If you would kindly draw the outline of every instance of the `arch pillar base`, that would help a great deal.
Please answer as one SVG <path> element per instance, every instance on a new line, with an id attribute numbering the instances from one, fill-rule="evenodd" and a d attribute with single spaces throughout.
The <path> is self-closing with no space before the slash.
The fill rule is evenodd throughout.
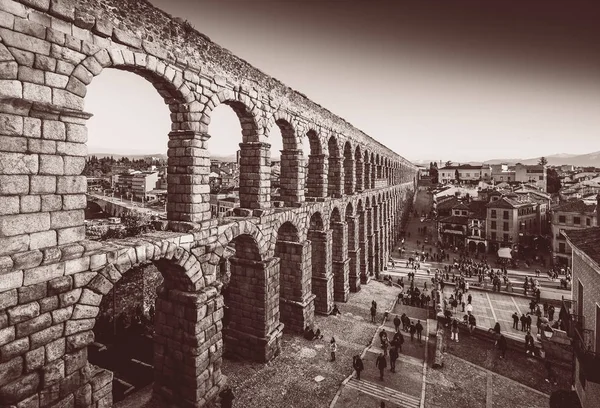
<path id="1" fill-rule="evenodd" d="M 334 260 L 332 266 L 333 273 L 334 277 L 334 301 L 339 302 L 347 302 L 348 300 L 350 289 L 349 277 L 350 257 L 345 260 L 341 261 Z"/>
<path id="2" fill-rule="evenodd" d="M 295 333 L 301 334 L 307 326 L 313 327 L 314 321 L 315 310 L 314 301 L 316 295 L 312 294 L 302 301 L 297 301 L 280 298 L 280 302 L 281 320 L 285 322 L 286 328 Z"/>
<path id="3" fill-rule="evenodd" d="M 360 255 L 361 251 L 359 247 L 358 249 L 354 250 L 349 250 L 348 253 L 350 261 L 349 264 L 349 286 L 350 292 L 356 293 L 360 291 L 361 287 L 360 270 Z"/>
<path id="4" fill-rule="evenodd" d="M 240 356 L 246 359 L 263 363 L 268 362 L 280 353 L 280 341 L 283 331 L 284 324 L 279 322 L 279 292 L 267 289 L 274 287 L 279 276 L 280 266 L 280 258 L 272 258 L 265 261 L 256 261 L 232 257 L 229 258 L 232 277 L 228 287 L 224 289 L 226 293 L 225 300 L 227 304 L 227 314 L 224 319 L 223 330 L 223 339 L 226 353 Z M 242 247 L 237 250 L 242 252 Z"/>

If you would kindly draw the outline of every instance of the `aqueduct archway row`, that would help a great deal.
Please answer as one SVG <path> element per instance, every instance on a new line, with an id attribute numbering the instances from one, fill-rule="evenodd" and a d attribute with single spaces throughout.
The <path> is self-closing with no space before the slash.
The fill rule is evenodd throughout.
<path id="1" fill-rule="evenodd" d="M 359 290 L 367 276 L 383 270 L 389 249 L 413 193 L 416 168 L 412 164 L 325 109 L 258 70 L 146 2 L 130 0 L 0 0 L 0 402 L 28 407 L 61 404 L 85 407 L 110 405 L 111 376 L 102 370 L 92 372 L 87 359 L 87 346 L 93 339 L 92 331 L 100 300 L 132 265 L 154 261 L 165 278 L 157 303 L 155 362 L 157 392 L 181 406 L 200 406 L 214 397 L 223 383 L 219 365 L 224 344 L 244 343 L 248 348 L 232 350 L 265 362 L 277 354 L 282 330 L 299 331 L 318 313 L 328 313 L 333 301 L 345 301 L 350 292 Z M 81 174 L 85 164 L 87 134 L 84 101 L 88 84 L 107 67 L 131 71 L 151 81 L 170 108 L 172 125 L 168 149 L 168 228 L 172 231 L 123 241 L 97 243 L 85 241 L 84 217 L 86 180 Z M 232 107 L 240 121 L 241 144 L 240 219 L 228 219 L 223 226 L 210 219 L 208 174 L 211 112 L 220 103 Z M 269 133 L 277 125 L 284 139 L 279 196 L 271 199 Z M 249 319 L 232 320 L 222 332 L 223 301 L 236 310 L 252 310 Z M 302 158 L 301 139 L 308 139 L 311 154 Z M 228 282 L 225 297 L 222 282 Z M 306 158 L 309 170 L 303 175 Z"/>
<path id="2" fill-rule="evenodd" d="M 9 404 L 47 406 L 60 402 L 73 402 L 76 407 L 106 406 L 111 404 L 111 373 L 88 365 L 87 346 L 94 340 L 93 329 L 102 299 L 128 270 L 137 265 L 154 261 L 164 278 L 156 303 L 154 362 L 156 394 L 178 406 L 200 406 L 217 395 L 225 380 L 220 371 L 223 349 L 264 363 L 279 354 L 282 331 L 299 332 L 313 321 L 315 313 L 330 313 L 333 301 L 343 302 L 374 274 L 383 270 L 403 219 L 413 200 L 413 185 L 406 184 L 325 202 L 307 204 L 301 208 L 277 210 L 275 214 L 235 221 L 216 227 L 212 234 L 201 231 L 192 233 L 158 232 L 134 238 L 105 242 L 84 241 L 0 257 L 2 276 L 0 283 L 0 399 Z M 224 303 L 231 309 L 231 320 L 224 331 L 222 322 Z"/>

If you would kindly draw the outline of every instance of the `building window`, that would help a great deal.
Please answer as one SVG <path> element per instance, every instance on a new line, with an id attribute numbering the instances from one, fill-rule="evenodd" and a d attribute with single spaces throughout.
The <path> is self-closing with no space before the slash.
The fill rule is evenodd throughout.
<path id="1" fill-rule="evenodd" d="M 508 222 L 504 222 L 503 225 L 503 231 L 509 231 L 509 224 Z"/>
<path id="2" fill-rule="evenodd" d="M 505 210 L 503 213 L 503 219 L 509 219 L 509 212 Z"/>
<path id="3" fill-rule="evenodd" d="M 590 226 L 591 224 L 591 222 L 590 218 L 586 218 L 586 226 Z"/>
<path id="4" fill-rule="evenodd" d="M 496 210 L 491 210 L 491 218 L 496 218 Z"/>
<path id="5" fill-rule="evenodd" d="M 543 176 L 539 176 L 539 179 L 540 181 L 543 180 Z"/>
<path id="6" fill-rule="evenodd" d="M 579 225 L 581 222 L 581 221 L 580 217 L 575 217 L 573 218 L 573 222 L 575 225 Z"/>
<path id="7" fill-rule="evenodd" d="M 509 240 L 509 234 L 505 234 L 507 233 L 503 234 L 503 238 L 504 242 L 508 242 Z"/>
<path id="8" fill-rule="evenodd" d="M 559 215 L 558 219 L 559 223 L 565 223 L 566 221 L 566 216 L 562 215 Z"/>
<path id="9" fill-rule="evenodd" d="M 497 232 L 491 232 L 491 239 L 492 241 L 496 241 L 497 238 L 496 233 Z"/>
<path id="10" fill-rule="evenodd" d="M 491 221 L 491 229 L 494 230 L 496 229 L 496 221 Z"/>
<path id="11" fill-rule="evenodd" d="M 559 242 L 559 253 L 564 254 L 566 253 L 565 247 L 565 243 L 561 242 L 560 244 Z"/>

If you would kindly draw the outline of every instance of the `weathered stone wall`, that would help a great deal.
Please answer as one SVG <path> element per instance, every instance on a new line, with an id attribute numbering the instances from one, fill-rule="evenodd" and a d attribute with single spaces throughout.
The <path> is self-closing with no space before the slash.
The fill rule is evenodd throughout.
<path id="1" fill-rule="evenodd" d="M 224 341 L 236 352 L 264 362 L 279 354 L 283 322 L 296 332 L 313 322 L 316 304 L 326 314 L 332 302 L 360 289 L 359 272 L 364 280 L 385 265 L 387 237 L 396 237 L 413 199 L 415 166 L 323 108 L 256 69 L 144 1 L 0 0 L 0 402 L 25 407 L 67 406 L 100 407 L 111 406 L 111 373 L 91 368 L 86 359 L 101 301 L 133 266 L 154 264 L 164 277 L 156 303 L 155 369 L 156 395 L 177 406 L 201 406 L 214 398 L 225 382 L 220 369 Z M 131 71 L 152 82 L 171 110 L 168 158 L 168 223 L 158 223 L 157 227 L 180 232 L 161 231 L 134 238 L 104 242 L 84 241 L 85 177 L 81 176 L 87 151 L 86 120 L 91 116 L 83 110 L 87 85 L 107 67 Z M 242 129 L 239 217 L 222 220 L 222 225 L 211 219 L 208 196 L 210 114 L 217 104 L 227 104 L 237 113 Z M 284 140 L 282 175 L 285 208 L 271 208 L 269 132 L 275 126 L 281 127 Z M 310 202 L 305 201 L 303 162 L 300 143 L 308 134 L 311 150 L 308 190 Z M 223 338 L 224 283 L 228 284 L 227 307 L 233 319 Z M 309 243 L 310 219 L 318 214 L 322 221 L 311 238 L 316 244 Z M 345 240 L 332 259 L 331 232 Z M 383 214 L 384 203 L 390 203 L 390 224 Z M 348 224 L 348 238 L 339 222 L 341 213 Z M 295 232 L 291 238 L 282 226 L 287 223 Z M 277 248 L 288 241 L 294 243 L 278 254 Z M 325 250 L 313 248 L 321 242 Z M 375 180 L 386 178 L 385 186 Z"/>

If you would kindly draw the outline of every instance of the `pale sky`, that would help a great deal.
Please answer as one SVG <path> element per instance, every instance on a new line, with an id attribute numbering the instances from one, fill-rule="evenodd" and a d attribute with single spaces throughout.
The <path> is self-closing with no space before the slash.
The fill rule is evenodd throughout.
<path id="1" fill-rule="evenodd" d="M 600 150 L 600 33 L 596 27 L 600 12 L 575 6 L 568 10 L 551 9 L 547 2 L 530 2 L 531 8 L 505 6 L 485 6 L 469 1 L 454 3 L 451 10 L 441 2 L 300 0 L 151 0 L 154 4 L 173 15 L 187 18 L 194 27 L 220 45 L 332 111 L 409 160 L 480 161 L 496 158 L 527 158 L 558 153 L 582 154 Z M 91 83 L 85 100 L 87 111 L 95 115 L 89 122 L 89 152 L 130 153 L 165 153 L 170 128 L 169 111 L 151 84 L 131 73 L 107 69 Z M 234 113 L 226 105 L 215 109 L 210 127 L 209 149 L 213 155 L 233 155 L 241 141 L 240 126 Z M 270 136 L 273 150 L 281 150 L 281 136 L 276 132 Z"/>

